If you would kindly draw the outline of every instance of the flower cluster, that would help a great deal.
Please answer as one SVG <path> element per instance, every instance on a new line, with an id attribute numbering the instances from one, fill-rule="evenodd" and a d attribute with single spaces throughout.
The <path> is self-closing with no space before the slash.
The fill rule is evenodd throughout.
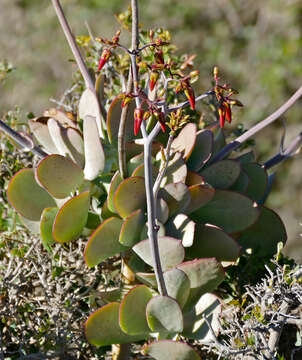
<path id="1" fill-rule="evenodd" d="M 244 105 L 240 101 L 235 99 L 231 99 L 232 94 L 238 94 L 238 91 L 232 88 L 228 84 L 220 85 L 219 86 L 218 67 L 214 67 L 214 74 L 215 86 L 213 90 L 215 94 L 216 99 L 218 103 L 218 108 L 219 120 L 221 128 L 223 128 L 226 120 L 231 124 L 232 119 L 232 115 L 231 106 L 233 105 L 242 107 Z"/>

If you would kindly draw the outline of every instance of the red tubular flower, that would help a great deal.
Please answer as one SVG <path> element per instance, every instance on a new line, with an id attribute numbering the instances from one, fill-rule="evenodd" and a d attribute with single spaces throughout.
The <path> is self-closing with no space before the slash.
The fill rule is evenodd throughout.
<path id="1" fill-rule="evenodd" d="M 155 112 L 154 114 L 159 122 L 162 130 L 164 132 L 166 131 L 165 118 L 165 116 L 163 112 Z"/>
<path id="2" fill-rule="evenodd" d="M 134 111 L 134 133 L 136 137 L 138 133 L 140 129 L 140 128 L 143 118 L 144 111 L 140 108 L 136 108 Z"/>
<path id="3" fill-rule="evenodd" d="M 156 84 L 159 77 L 159 73 L 155 71 L 152 71 L 150 75 L 150 79 L 149 86 L 151 91 L 153 91 L 154 88 Z"/>
<path id="4" fill-rule="evenodd" d="M 101 55 L 98 68 L 98 71 L 100 71 L 108 60 L 111 54 L 110 50 L 108 49 L 104 49 Z"/>
<path id="5" fill-rule="evenodd" d="M 195 111 L 195 95 L 193 90 L 191 86 L 189 86 L 184 89 L 184 92 L 189 101 L 190 105 L 193 111 L 194 109 Z"/>
<path id="6" fill-rule="evenodd" d="M 230 106 L 227 102 L 224 103 L 225 111 L 226 118 L 229 124 L 230 122 L 231 124 L 232 118 L 231 108 Z"/>
<path id="7" fill-rule="evenodd" d="M 222 128 L 224 127 L 226 114 L 226 110 L 224 106 L 222 104 L 218 109 L 219 116 L 220 126 Z"/>

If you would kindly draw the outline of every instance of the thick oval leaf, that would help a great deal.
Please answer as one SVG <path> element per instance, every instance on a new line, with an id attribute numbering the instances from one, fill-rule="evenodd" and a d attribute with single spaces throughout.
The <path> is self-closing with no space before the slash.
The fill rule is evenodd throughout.
<path id="1" fill-rule="evenodd" d="M 69 115 L 66 113 L 58 109 L 54 108 L 49 108 L 51 109 L 48 109 L 43 112 L 43 116 L 48 117 L 50 117 L 56 120 L 64 127 L 72 127 L 76 128 L 77 126 L 76 122 L 74 121 L 73 117 L 69 112 Z"/>
<path id="2" fill-rule="evenodd" d="M 114 197 L 114 205 L 116 210 L 121 217 L 124 218 L 128 217 L 132 212 L 138 209 L 144 209 L 146 206 L 146 200 L 144 179 L 140 177 L 131 177 L 122 181 L 118 186 L 115 192 Z"/>
<path id="3" fill-rule="evenodd" d="M 195 350 L 187 344 L 182 342 L 178 342 L 170 340 L 163 340 L 151 343 L 144 348 L 144 353 L 148 355 L 157 360 L 165 360 L 169 359 L 178 360 L 201 360 L 201 358 Z"/>
<path id="4" fill-rule="evenodd" d="M 256 159 L 255 154 L 253 150 L 252 150 L 250 151 L 249 151 L 243 154 L 236 158 L 239 161 L 243 164 L 253 162 L 255 162 Z"/>
<path id="5" fill-rule="evenodd" d="M 107 202 L 108 200 L 108 208 L 111 212 L 115 213 L 116 211 L 114 204 L 114 195 L 116 190 L 118 186 L 122 181 L 119 171 L 117 171 L 112 178 L 111 183 L 110 181 L 110 186 L 109 188 Z"/>
<path id="6" fill-rule="evenodd" d="M 165 271 L 169 269 L 174 267 L 182 262 L 184 258 L 185 252 L 180 240 L 175 239 L 170 237 L 158 237 L 158 243 L 162 270 Z M 134 252 L 149 265 L 153 267 L 153 261 L 151 252 L 149 239 L 140 242 L 133 247 Z"/>
<path id="7" fill-rule="evenodd" d="M 245 194 L 257 202 L 261 200 L 266 191 L 268 183 L 268 178 L 267 171 L 260 164 L 254 163 L 247 163 L 242 165 L 244 171 L 245 171 L 249 178 L 249 183 L 247 188 L 245 192 Z"/>
<path id="8" fill-rule="evenodd" d="M 160 223 L 165 224 L 169 217 L 169 208 L 166 202 L 161 198 L 160 198 L 158 199 L 157 200 L 156 213 L 156 217 Z"/>
<path id="9" fill-rule="evenodd" d="M 75 162 L 77 164 L 82 168 L 84 168 L 85 161 L 84 150 L 84 143 L 82 135 L 77 129 L 72 128 L 68 128 L 65 130 L 66 134 L 65 142 L 70 152 L 71 160 L 72 158 Z"/>
<path id="10" fill-rule="evenodd" d="M 228 160 L 222 160 L 217 162 L 202 170 L 201 174 L 207 183 L 211 184 L 214 188 L 221 189 L 227 189 L 235 183 L 239 176 L 241 171 L 241 167 L 239 162 L 232 160 L 226 159 Z"/>
<path id="11" fill-rule="evenodd" d="M 214 144 L 213 133 L 209 130 L 199 130 L 196 137 L 196 142 L 193 150 L 187 162 L 187 165 L 189 169 L 193 171 L 197 171 L 201 169 L 204 164 L 210 159 L 213 149 L 213 142 Z"/>
<path id="12" fill-rule="evenodd" d="M 160 332 L 162 331 L 172 333 L 178 333 L 182 332 L 183 328 L 183 315 L 181 309 L 179 305 L 175 300 L 168 296 L 160 296 L 153 297 L 148 303 L 146 309 L 146 315 L 148 324 L 150 328 L 154 332 Z"/>
<path id="13" fill-rule="evenodd" d="M 138 285 L 129 291 L 125 296 L 120 305 L 119 316 L 119 324 L 121 328 L 125 333 L 130 335 L 147 334 L 150 332 L 147 321 L 146 316 L 146 308 L 148 303 L 152 298 L 152 292 L 147 286 L 143 285 Z"/>
<path id="14" fill-rule="evenodd" d="M 116 217 L 111 217 L 103 222 L 93 233 L 90 237 L 86 245 L 85 249 L 84 256 L 86 263 L 89 267 L 93 267 L 103 261 L 109 257 L 113 256 L 127 249 L 127 248 L 119 243 L 119 236 L 123 222 L 122 220 Z"/>
<path id="15" fill-rule="evenodd" d="M 50 194 L 56 198 L 62 199 L 67 197 L 72 192 L 82 183 L 83 179 L 83 173 L 81 169 L 74 163 L 70 160 L 60 155 L 49 155 L 40 161 L 36 169 L 36 177 L 38 181 Z"/>
<path id="16" fill-rule="evenodd" d="M 85 166 L 84 171 L 85 179 L 90 180 L 94 180 L 99 174 L 103 172 L 105 165 L 105 156 L 103 148 L 97 129 L 96 118 L 92 116 L 85 116 L 83 122 L 84 149 L 85 155 Z"/>
<path id="17" fill-rule="evenodd" d="M 204 179 L 201 175 L 196 172 L 188 170 L 185 184 L 190 187 L 191 186 L 199 184 L 205 184 L 205 180 Z"/>
<path id="18" fill-rule="evenodd" d="M 136 272 L 135 274 L 136 278 L 144 284 L 150 287 L 157 289 L 157 283 L 155 273 L 148 273 L 140 272 Z"/>
<path id="19" fill-rule="evenodd" d="M 52 154 L 59 153 L 59 152 L 54 143 L 49 132 L 48 126 L 47 125 L 48 117 L 39 117 L 39 118 L 27 120 L 31 131 L 34 135 L 37 140 L 48 153 Z"/>
<path id="20" fill-rule="evenodd" d="M 141 165 L 143 165 L 144 161 L 144 154 L 143 152 L 133 157 L 128 161 L 127 166 L 128 174 L 132 174 L 137 167 Z"/>
<path id="21" fill-rule="evenodd" d="M 235 191 L 242 193 L 243 193 L 247 190 L 250 180 L 246 172 L 242 169 L 238 178 L 236 181 L 229 189 Z"/>
<path id="22" fill-rule="evenodd" d="M 216 226 L 210 225 L 197 224 L 196 227 L 193 245 L 186 250 L 186 256 L 191 259 L 198 258 L 204 258 L 215 257 L 219 261 L 235 261 L 238 257 L 240 252 L 240 248 L 237 242 L 233 238 Z"/>
<path id="23" fill-rule="evenodd" d="M 169 270 L 164 273 L 164 278 L 167 290 L 167 292 L 169 296 L 177 301 L 181 308 L 184 306 L 188 298 L 190 291 L 190 281 L 188 277 L 182 270 L 176 268 L 172 268 L 174 269 Z"/>
<path id="24" fill-rule="evenodd" d="M 40 232 L 41 238 L 43 245 L 47 248 L 54 243 L 55 243 L 52 233 L 53 224 L 56 216 L 59 209 L 56 207 L 53 207 L 49 208 L 45 208 L 42 213 L 41 217 L 40 226 Z"/>
<path id="25" fill-rule="evenodd" d="M 47 121 L 47 124 L 49 132 L 49 133 L 53 142 L 54 143 L 58 153 L 63 156 L 67 155 L 71 156 L 71 153 L 68 148 L 66 142 L 66 129 L 63 128 L 55 119 L 51 118 Z"/>
<path id="26" fill-rule="evenodd" d="M 85 225 L 87 221 L 88 215 L 88 211 L 90 203 L 90 194 L 88 190 L 74 197 L 69 200 L 61 207 L 56 216 L 53 226 L 53 230 L 52 234 L 54 239 L 58 242 L 62 243 L 69 242 L 76 239 L 80 236 Z"/>
<path id="27" fill-rule="evenodd" d="M 169 210 L 170 217 L 176 213 L 182 212 L 186 209 L 189 204 L 191 200 L 190 192 L 187 186 L 183 182 L 174 183 L 168 184 L 163 188 L 159 189 L 158 197 L 164 199 L 168 206 Z"/>
<path id="28" fill-rule="evenodd" d="M 271 256 L 276 254 L 278 242 L 285 244 L 287 239 L 287 235 L 285 227 L 282 221 L 278 215 L 272 210 L 268 208 L 261 206 L 261 212 L 257 222 L 239 236 L 238 243 L 245 249 L 251 248 L 256 254 L 256 252 L 262 256 Z"/>
<path id="29" fill-rule="evenodd" d="M 56 206 L 54 199 L 48 194 L 46 190 L 39 186 L 36 182 L 33 169 L 26 168 L 21 170 L 15 174 L 9 183 L 7 192 L 7 196 L 10 203 L 15 209 L 19 213 L 26 218 L 33 221 L 39 221 L 44 208 Z"/>
<path id="30" fill-rule="evenodd" d="M 210 323 L 213 331 L 214 331 L 216 336 L 218 335 L 220 329 L 220 325 L 219 318 L 221 314 L 222 304 L 221 306 L 221 301 L 216 295 L 209 293 L 202 295 L 192 310 L 184 314 L 184 329 L 183 333 L 187 338 L 192 339 L 198 340 L 200 342 L 205 344 L 215 340 L 212 333 L 207 324 L 204 320 L 204 315 Z"/>
<path id="31" fill-rule="evenodd" d="M 166 225 L 166 234 L 170 236 L 181 240 L 184 247 L 188 247 L 192 245 L 193 243 L 195 232 L 195 225 L 196 225 L 189 217 L 184 214 L 178 214 L 169 220 L 169 221 Z"/>
<path id="32" fill-rule="evenodd" d="M 242 231 L 255 223 L 259 215 L 259 209 L 253 201 L 245 196 L 235 192 L 224 190 L 216 190 L 213 199 L 205 205 L 194 212 L 190 216 L 194 221 L 216 225 L 229 233 Z"/>
<path id="33" fill-rule="evenodd" d="M 114 302 L 104 306 L 93 313 L 89 317 L 85 324 L 85 334 L 87 339 L 90 344 L 97 346 L 103 346 L 115 344 L 125 344 L 134 342 L 139 340 L 143 340 L 146 336 L 141 334 L 136 336 L 131 336 L 126 334 L 120 329 L 119 322 L 119 313 L 120 303 Z"/>
<path id="34" fill-rule="evenodd" d="M 171 149 L 175 152 L 180 152 L 185 160 L 188 160 L 193 150 L 195 144 L 197 127 L 195 123 L 187 123 L 182 129 L 179 134 L 173 141 L 171 145 Z"/>
<path id="35" fill-rule="evenodd" d="M 218 129 L 218 130 L 214 136 L 213 148 L 211 156 L 211 159 L 213 159 L 220 150 L 225 147 L 226 143 L 224 134 L 223 129 L 219 128 Z"/>
<path id="36" fill-rule="evenodd" d="M 189 277 L 191 290 L 190 293 L 189 298 L 186 303 L 185 308 L 189 308 L 193 304 L 200 298 L 200 296 L 208 292 L 215 290 L 218 285 L 223 281 L 225 275 L 222 267 L 220 263 L 214 258 L 207 258 L 203 259 L 196 259 L 192 261 L 188 261 L 181 264 L 176 267 L 185 272 L 188 277 Z"/>
<path id="37" fill-rule="evenodd" d="M 107 126 L 109 141 L 112 143 L 116 143 L 118 138 L 118 133 L 122 110 L 122 100 L 117 96 L 112 102 L 108 110 L 107 114 L 107 118 L 106 122 Z M 133 128 L 134 130 L 134 117 L 135 101 L 133 101 L 129 104 L 128 108 L 125 129 L 125 141 L 131 141 L 134 137 Z"/>
<path id="38" fill-rule="evenodd" d="M 209 202 L 213 199 L 215 193 L 215 189 L 211 186 L 208 184 L 198 184 L 196 185 L 190 186 L 189 189 L 191 199 L 189 204 L 185 210 L 183 211 L 187 214 L 191 213 L 203 206 Z"/>
<path id="39" fill-rule="evenodd" d="M 97 97 L 95 93 L 91 89 L 87 88 L 82 94 L 80 99 L 79 106 L 79 117 L 84 120 L 85 116 L 93 117 L 96 119 L 95 120 L 99 137 L 103 138 L 103 132 L 101 124 L 101 118 L 100 109 Z"/>
<path id="40" fill-rule="evenodd" d="M 140 241 L 140 239 L 141 233 L 145 225 L 145 218 L 144 214 L 141 209 L 135 211 L 131 214 L 125 219 L 120 231 L 119 240 L 120 243 L 125 246 L 131 247 L 133 246 Z"/>
<path id="41" fill-rule="evenodd" d="M 182 157 L 181 153 L 177 152 L 169 161 L 168 167 L 167 167 L 165 175 L 161 183 L 161 186 L 163 186 L 170 183 L 185 182 L 187 175 L 187 167 Z M 157 161 L 159 157 L 160 160 L 161 158 L 161 153 L 160 151 L 156 157 Z"/>

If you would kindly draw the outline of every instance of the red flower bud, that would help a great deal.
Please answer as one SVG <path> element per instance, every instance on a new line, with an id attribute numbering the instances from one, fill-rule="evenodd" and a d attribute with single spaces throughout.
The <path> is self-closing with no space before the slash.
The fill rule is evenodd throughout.
<path id="1" fill-rule="evenodd" d="M 191 86 L 184 88 L 184 92 L 189 101 L 190 105 L 193 111 L 194 109 L 195 111 L 195 97 L 194 92 Z"/>
<path id="2" fill-rule="evenodd" d="M 132 98 L 133 97 L 127 96 L 126 95 L 123 99 L 122 103 L 121 105 L 123 109 L 127 104 L 131 102 Z"/>
<path id="3" fill-rule="evenodd" d="M 163 64 L 165 63 L 164 60 L 163 51 L 161 50 L 159 50 L 155 52 L 154 56 L 157 63 Z"/>
<path id="4" fill-rule="evenodd" d="M 100 71 L 108 60 L 111 54 L 110 50 L 108 49 L 104 49 L 101 55 L 100 61 L 99 62 L 98 71 Z"/>
<path id="5" fill-rule="evenodd" d="M 140 108 L 136 108 L 134 111 L 134 133 L 136 137 L 138 133 L 140 129 L 140 128 L 143 118 L 144 111 Z"/>
<path id="6" fill-rule="evenodd" d="M 152 92 L 154 88 L 159 77 L 159 73 L 155 71 L 152 71 L 150 75 L 150 81 L 149 83 L 150 89 Z"/>
<path id="7" fill-rule="evenodd" d="M 225 103 L 225 112 L 226 118 L 229 123 L 231 123 L 232 119 L 231 108 L 229 104 L 227 103 Z"/>
<path id="8" fill-rule="evenodd" d="M 222 106 L 218 108 L 219 118 L 220 123 L 220 127 L 223 128 L 225 123 L 225 119 L 226 113 L 224 106 Z"/>

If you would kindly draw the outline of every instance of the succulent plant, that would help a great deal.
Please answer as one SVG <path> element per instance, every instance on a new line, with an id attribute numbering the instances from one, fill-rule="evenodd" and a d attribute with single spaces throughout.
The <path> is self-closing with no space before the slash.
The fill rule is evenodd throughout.
<path id="1" fill-rule="evenodd" d="M 34 168 L 22 169 L 11 178 L 7 193 L 9 201 L 29 229 L 39 229 L 42 243 L 49 251 L 55 242 L 64 244 L 83 236 L 88 237 L 84 257 L 88 267 L 93 267 L 113 256 L 120 256 L 130 275 L 130 290 L 126 287 L 107 304 L 91 314 L 85 325 L 86 340 L 97 346 L 123 344 L 152 339 L 157 340 L 145 346 L 142 352 L 157 359 L 200 359 L 198 353 L 188 344 L 178 341 L 179 337 L 207 342 L 213 335 L 203 317 L 209 320 L 215 332 L 220 332 L 218 319 L 223 302 L 213 292 L 224 279 L 224 266 L 237 260 L 241 253 L 247 249 L 267 255 L 275 254 L 278 242 L 286 243 L 286 233 L 283 223 L 277 214 L 262 204 L 268 190 L 268 175 L 266 169 L 256 162 L 253 152 L 247 152 L 236 157 L 227 154 L 221 159 L 216 156 L 226 144 L 222 127 L 225 120 L 231 121 L 231 105 L 241 105 L 240 101 L 229 99 L 235 90 L 218 84 L 218 68 L 214 68 L 215 88 L 196 98 L 190 82 L 194 75 L 181 73 L 181 63 L 174 64 L 169 55 L 169 45 L 163 33 L 146 35 L 142 33 L 141 40 L 146 53 L 141 49 L 128 50 L 128 73 L 132 72 L 135 88 L 127 93 L 119 86 L 120 94 L 108 97 L 113 91 L 111 81 L 101 81 L 99 71 L 104 69 L 117 48 L 122 48 L 116 36 L 112 41 L 101 39 L 103 46 L 97 76 L 96 88 L 85 78 L 86 88 L 81 96 L 76 117 L 62 110 L 49 109 L 40 117 L 28 121 L 35 140 L 46 154 Z M 216 106 L 217 121 L 206 129 L 200 129 L 190 115 L 198 100 L 212 96 Z M 189 101 L 180 102 L 178 95 L 182 91 Z M 143 141 L 136 138 L 141 130 Z M 57 11 L 59 2 L 53 1 Z M 139 82 L 138 67 L 142 75 Z"/>

